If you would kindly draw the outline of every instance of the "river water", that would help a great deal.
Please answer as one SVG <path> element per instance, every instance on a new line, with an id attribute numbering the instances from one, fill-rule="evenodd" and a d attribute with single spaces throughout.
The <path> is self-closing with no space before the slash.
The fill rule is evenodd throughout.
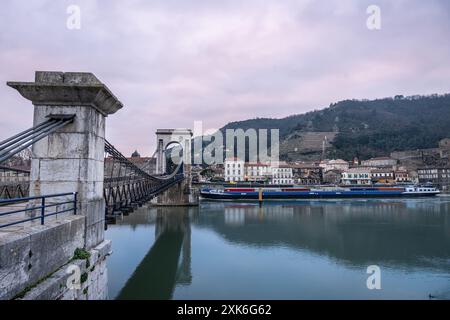
<path id="1" fill-rule="evenodd" d="M 216 202 L 201 202 L 200 207 L 182 208 L 141 208 L 108 228 L 105 238 L 113 240 L 113 253 L 108 259 L 108 276 L 109 298 L 116 299 L 450 299 L 450 196 L 430 199 L 374 200 L 320 200 L 264 203 L 261 207 L 256 203 Z M 368 272 L 368 266 L 376 266 L 378 272 L 374 274 Z M 382 289 L 369 289 L 367 283 L 370 276 L 369 288 L 376 284 Z"/>

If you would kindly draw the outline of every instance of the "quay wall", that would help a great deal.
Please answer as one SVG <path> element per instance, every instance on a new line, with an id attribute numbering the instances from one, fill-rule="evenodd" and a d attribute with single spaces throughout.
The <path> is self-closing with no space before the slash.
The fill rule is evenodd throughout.
<path id="1" fill-rule="evenodd" d="M 42 226 L 38 225 L 19 231 L 9 230 L 1 232 L 0 239 L 0 300 L 12 299 L 21 294 L 23 291 L 41 281 L 57 270 L 71 260 L 76 249 L 84 247 L 85 239 L 85 216 L 72 216 L 59 221 Z"/>

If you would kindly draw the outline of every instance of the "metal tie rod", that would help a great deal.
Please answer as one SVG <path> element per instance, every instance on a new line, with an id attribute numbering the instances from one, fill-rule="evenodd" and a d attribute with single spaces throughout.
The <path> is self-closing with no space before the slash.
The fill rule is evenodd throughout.
<path id="1" fill-rule="evenodd" d="M 5 145 L 6 143 L 14 141 L 22 137 L 26 134 L 32 131 L 38 130 L 39 129 L 50 124 L 55 121 L 54 119 L 50 119 L 50 120 L 45 121 L 33 127 L 28 129 L 5 140 L 0 142 L 0 149 L 1 149 L 10 145 Z"/>
<path id="2" fill-rule="evenodd" d="M 23 141 L 28 137 L 35 135 L 35 134 L 44 130 L 55 124 L 58 120 L 51 119 L 33 128 L 26 131 L 21 134 L 17 135 L 14 139 L 10 138 L 8 142 L 3 144 L 0 144 L 0 152 L 3 152 L 7 148 L 18 143 L 18 142 Z"/>
<path id="3" fill-rule="evenodd" d="M 15 136 L 3 141 L 0 147 L 0 163 L 5 161 L 21 151 L 27 148 L 34 143 L 49 135 L 57 130 L 62 127 L 73 121 L 75 115 L 49 115 L 51 119 L 42 123 Z"/>
<path id="4" fill-rule="evenodd" d="M 45 127 L 45 128 L 32 133 L 27 135 L 21 139 L 17 140 L 13 143 L 9 143 L 7 148 L 1 148 L 0 151 L 0 156 L 2 156 L 9 153 L 26 142 L 36 138 L 43 134 L 48 132 L 59 125 L 60 124 L 64 122 L 60 120 L 58 121 L 52 121 L 50 125 Z M 18 152 L 13 152 L 13 154 L 17 153 Z"/>

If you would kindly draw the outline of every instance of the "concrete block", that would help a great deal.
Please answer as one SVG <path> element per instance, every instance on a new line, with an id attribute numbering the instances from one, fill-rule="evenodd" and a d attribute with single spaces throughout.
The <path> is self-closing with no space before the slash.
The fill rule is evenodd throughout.
<path id="1" fill-rule="evenodd" d="M 104 199 L 100 199 L 96 200 L 93 200 L 86 202 L 81 203 L 80 206 L 81 208 L 79 212 L 81 214 L 86 216 L 86 225 L 89 226 L 100 222 L 104 222 L 105 216 L 105 203 Z"/>
<path id="2" fill-rule="evenodd" d="M 80 181 L 85 182 L 103 182 L 104 178 L 104 163 L 102 160 L 100 161 L 88 159 L 82 159 L 80 162 Z"/>
<path id="3" fill-rule="evenodd" d="M 112 245 L 112 241 L 110 240 L 105 240 L 97 246 L 96 245 L 95 249 L 98 253 L 98 257 L 104 257 L 108 256 L 111 252 Z"/>
<path id="4" fill-rule="evenodd" d="M 63 114 L 70 115 L 75 114 L 76 116 L 71 124 L 68 124 L 57 131 L 63 133 L 91 133 L 104 138 L 105 124 L 105 117 L 94 108 L 90 106 L 63 106 L 65 105 L 58 106 L 39 105 L 35 106 L 34 119 L 34 124 L 36 125 L 48 120 L 47 116 L 51 114 Z"/>
<path id="5" fill-rule="evenodd" d="M 63 266 L 37 286 L 29 291 L 23 298 L 23 300 L 43 300 L 68 299 L 75 300 L 81 294 L 81 290 L 72 290 L 67 287 L 67 281 L 70 275 L 70 274 L 66 272 L 68 265 Z M 71 261 L 70 265 L 78 266 L 82 272 L 85 272 L 85 262 L 82 260 Z"/>
<path id="6" fill-rule="evenodd" d="M 34 181 L 39 180 L 40 170 L 40 159 L 34 158 L 31 161 L 30 179 L 30 181 Z"/>
<path id="7" fill-rule="evenodd" d="M 108 298 L 108 283 L 106 258 L 109 254 L 111 250 L 111 241 L 103 241 L 97 246 L 90 250 L 91 256 L 89 259 L 90 263 L 90 267 L 86 269 L 86 262 L 83 260 L 75 260 L 70 262 L 70 264 L 78 267 L 82 273 L 87 273 L 88 277 L 86 282 L 82 283 L 80 289 L 74 289 L 67 287 L 67 282 L 69 275 L 66 271 L 69 265 L 65 265 L 60 268 L 48 278 L 27 293 L 23 299 L 26 300 L 52 300 L 56 299 L 63 300 L 103 300 Z"/>
<path id="8" fill-rule="evenodd" d="M 84 125 L 87 129 L 84 131 L 88 131 L 93 134 L 102 138 L 106 137 L 105 136 L 105 117 L 101 114 L 95 109 L 91 108 L 86 112 L 86 116 L 84 120 Z"/>
<path id="9" fill-rule="evenodd" d="M 104 137 L 101 137 L 93 134 L 89 134 L 88 141 L 88 153 L 87 158 L 94 159 L 94 160 L 103 161 L 105 153 L 104 148 L 105 142 Z"/>
<path id="10" fill-rule="evenodd" d="M 39 158 L 43 158 L 47 157 L 48 151 L 48 136 L 36 142 L 32 145 L 32 158 L 35 159 Z"/>
<path id="11" fill-rule="evenodd" d="M 104 300 L 108 299 L 108 278 L 107 265 L 105 260 L 103 260 L 97 264 L 94 271 L 90 273 L 91 280 L 89 284 L 87 295 L 87 300 Z"/>
<path id="12" fill-rule="evenodd" d="M 94 200 L 103 199 L 103 181 L 99 182 L 85 182 L 87 183 L 80 182 L 79 190 L 80 200 L 86 201 L 90 200 Z"/>
<path id="13" fill-rule="evenodd" d="M 63 83 L 64 79 L 64 73 L 62 72 L 52 72 L 40 71 L 36 71 L 35 76 L 35 82 L 44 83 Z"/>
<path id="14" fill-rule="evenodd" d="M 29 195 L 30 197 L 39 196 L 41 195 L 41 185 L 39 181 L 35 181 L 31 180 L 30 183 Z"/>
<path id="15" fill-rule="evenodd" d="M 68 133 L 62 132 L 60 133 L 54 133 L 48 137 L 48 143 L 47 154 L 43 158 L 69 159 L 78 158 L 89 158 L 89 149 L 87 144 L 88 138 L 88 134 L 84 133 Z"/>
<path id="16" fill-rule="evenodd" d="M 94 224 L 87 227 L 86 228 L 86 248 L 90 249 L 96 246 L 101 243 L 104 239 L 104 220 L 103 222 L 99 222 Z"/>
<path id="17" fill-rule="evenodd" d="M 31 250 L 34 253 L 30 260 L 31 267 L 29 271 L 29 276 L 31 281 L 37 281 L 56 270 L 70 260 L 76 248 L 82 248 L 84 245 L 84 232 L 85 222 L 82 216 L 73 216 L 56 226 L 42 226 L 36 227 L 34 233 L 30 234 Z"/>
<path id="18" fill-rule="evenodd" d="M 29 227 L 29 232 L 20 234 L 18 233 L 2 240 L 0 244 L 0 299 L 11 299 L 27 287 L 36 283 L 52 273 L 66 263 L 73 255 L 74 250 L 78 247 L 84 247 L 84 227 L 85 219 L 81 216 L 74 216 L 43 226 Z"/>
<path id="19" fill-rule="evenodd" d="M 90 263 L 94 265 L 100 262 L 106 258 L 111 252 L 111 247 L 112 243 L 111 240 L 104 240 L 90 251 L 91 252 Z"/>
<path id="20" fill-rule="evenodd" d="M 75 181 L 71 182 L 44 182 L 36 181 L 30 183 L 30 195 L 36 196 L 45 195 L 57 194 L 64 193 L 71 193 L 79 191 L 79 182 Z"/>
<path id="21" fill-rule="evenodd" d="M 79 180 L 80 172 L 79 174 L 80 166 L 80 159 L 50 159 L 52 160 L 45 159 L 40 160 L 40 167 L 39 180 L 42 182 L 73 182 Z"/>
<path id="22" fill-rule="evenodd" d="M 65 72 L 64 75 L 64 83 L 69 84 L 76 84 L 91 85 L 95 85 L 102 84 L 101 82 L 94 74 L 85 72 Z M 45 73 L 49 73 L 50 72 L 45 72 Z"/>
<path id="23" fill-rule="evenodd" d="M 0 242 L 0 300 L 11 299 L 20 292 L 21 288 L 20 284 L 26 283 L 28 279 L 28 271 L 30 247 L 30 236 L 26 234 L 22 234 L 16 233 L 17 234 L 12 234 L 5 238 Z"/>

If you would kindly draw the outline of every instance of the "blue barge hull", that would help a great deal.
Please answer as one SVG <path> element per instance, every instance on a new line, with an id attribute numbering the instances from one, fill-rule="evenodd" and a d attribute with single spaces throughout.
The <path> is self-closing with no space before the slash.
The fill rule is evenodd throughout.
<path id="1" fill-rule="evenodd" d="M 322 190 L 300 191 L 249 191 L 245 192 L 239 191 L 227 191 L 219 190 L 203 189 L 200 193 L 201 197 L 206 199 L 223 200 L 275 200 L 298 199 L 333 199 L 366 198 L 386 198 L 429 197 L 436 196 L 440 191 L 414 192 L 406 192 L 403 190 L 388 191 L 372 190 L 360 190 L 338 191 L 326 191 Z"/>

